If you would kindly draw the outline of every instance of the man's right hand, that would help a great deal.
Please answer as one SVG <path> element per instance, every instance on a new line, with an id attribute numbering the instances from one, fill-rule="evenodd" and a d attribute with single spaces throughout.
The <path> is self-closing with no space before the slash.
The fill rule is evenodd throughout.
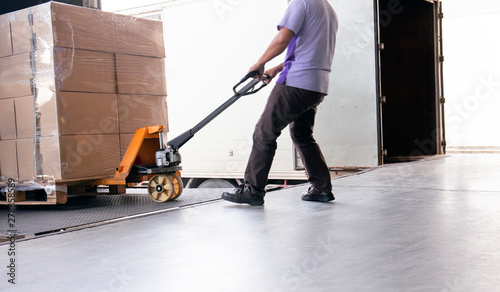
<path id="1" fill-rule="evenodd" d="M 265 64 L 256 63 L 256 64 L 252 66 L 248 72 L 258 71 L 258 78 L 261 79 L 264 74 L 265 66 Z"/>

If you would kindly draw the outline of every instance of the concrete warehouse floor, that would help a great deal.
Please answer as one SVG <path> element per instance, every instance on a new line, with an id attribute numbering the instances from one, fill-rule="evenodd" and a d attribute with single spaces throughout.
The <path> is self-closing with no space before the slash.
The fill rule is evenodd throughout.
<path id="1" fill-rule="evenodd" d="M 8 245 L 0 246 L 0 263 L 3 268 L 0 278 L 0 291 L 277 291 L 500 291 L 500 185 L 497 169 L 500 164 L 500 154 L 454 154 L 411 163 L 386 165 L 367 172 L 333 180 L 336 201 L 327 204 L 301 201 L 300 194 L 308 187 L 304 185 L 269 193 L 263 207 L 251 207 L 219 201 L 164 213 L 76 231 L 16 242 L 17 256 L 16 285 L 9 284 L 6 273 Z"/>

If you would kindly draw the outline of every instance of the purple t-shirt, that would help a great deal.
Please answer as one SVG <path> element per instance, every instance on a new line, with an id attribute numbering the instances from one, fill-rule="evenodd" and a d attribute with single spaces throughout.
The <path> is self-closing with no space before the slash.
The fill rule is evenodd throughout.
<path id="1" fill-rule="evenodd" d="M 332 60 L 334 55 L 338 25 L 337 15 L 327 0 L 292 0 L 278 26 L 279 31 L 283 26 L 293 31 L 295 35 L 288 46 L 283 70 L 278 78 L 277 82 L 282 84 L 286 81 L 287 86 L 295 87 L 328 94 L 329 78 L 329 74 L 331 70 Z"/>

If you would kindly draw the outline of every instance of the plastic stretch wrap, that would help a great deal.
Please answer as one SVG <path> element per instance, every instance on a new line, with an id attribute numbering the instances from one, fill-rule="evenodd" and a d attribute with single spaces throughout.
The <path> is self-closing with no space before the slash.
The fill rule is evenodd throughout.
<path id="1" fill-rule="evenodd" d="M 157 21 L 141 19 L 58 3 L 51 2 L 0 16 L 0 186 L 12 177 L 22 184 L 47 188 L 60 182 L 92 179 L 112 176 L 131 137 L 137 128 L 162 124 L 168 130 L 162 23 Z"/>

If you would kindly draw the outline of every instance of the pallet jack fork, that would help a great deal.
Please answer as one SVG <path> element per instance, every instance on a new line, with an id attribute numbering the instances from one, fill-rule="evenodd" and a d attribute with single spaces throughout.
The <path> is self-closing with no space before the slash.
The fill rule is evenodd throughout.
<path id="1" fill-rule="evenodd" d="M 164 127 L 160 125 L 146 127 L 137 129 L 120 164 L 116 169 L 115 175 L 111 178 L 95 180 L 91 184 L 95 186 L 100 185 L 108 185 L 111 193 L 124 193 L 127 185 L 148 181 L 147 189 L 150 196 L 154 201 L 160 202 L 164 202 L 176 199 L 180 196 L 183 190 L 183 183 L 181 177 L 181 156 L 178 149 L 195 136 L 194 135 L 226 109 L 243 96 L 256 93 L 261 89 L 267 85 L 268 76 L 264 75 L 261 79 L 257 78 L 259 72 L 253 71 L 244 76 L 233 88 L 234 95 L 196 125 L 192 128 L 165 144 L 163 135 Z M 239 91 L 237 88 L 245 82 L 247 82 Z M 257 84 L 262 81 L 262 83 L 259 87 L 255 88 Z"/>

